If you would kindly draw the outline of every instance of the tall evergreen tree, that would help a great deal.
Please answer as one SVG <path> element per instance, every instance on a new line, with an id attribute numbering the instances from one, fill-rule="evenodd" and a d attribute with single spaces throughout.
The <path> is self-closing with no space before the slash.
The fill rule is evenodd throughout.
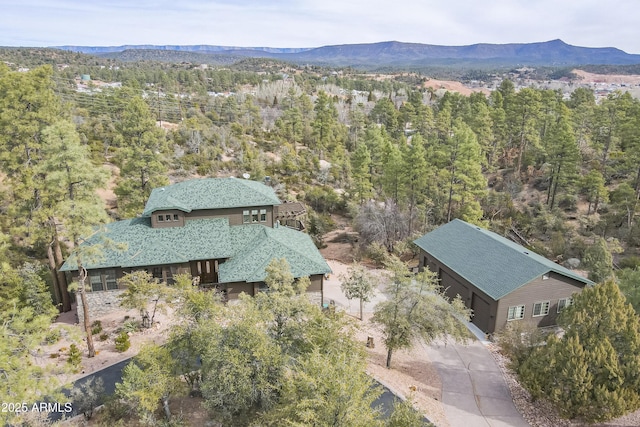
<path id="1" fill-rule="evenodd" d="M 107 176 L 103 169 L 98 169 L 91 163 L 87 146 L 82 145 L 73 125 L 69 122 L 59 122 L 43 131 L 47 143 L 45 151 L 46 159 L 41 165 L 42 169 L 51 171 L 45 180 L 51 197 L 59 201 L 54 205 L 56 222 L 60 227 L 59 238 L 65 238 L 73 244 L 74 259 L 77 264 L 79 276 L 78 289 L 83 308 L 83 320 L 89 357 L 95 356 L 88 305 L 85 293 L 85 285 L 86 271 L 83 266 L 83 259 L 99 256 L 99 247 L 79 247 L 82 240 L 95 232 L 96 227 L 107 222 L 108 218 L 103 204 L 95 191 L 99 188 L 103 188 L 106 182 Z"/>
<path id="2" fill-rule="evenodd" d="M 360 143 L 350 158 L 351 168 L 352 187 L 356 200 L 360 204 L 371 198 L 372 187 L 372 180 L 371 171 L 372 163 L 370 153 L 365 144 Z"/>
<path id="3" fill-rule="evenodd" d="M 541 96 L 539 92 L 531 88 L 525 88 L 516 93 L 512 100 L 505 109 L 507 120 L 510 148 L 514 149 L 516 153 L 515 171 L 518 173 L 522 170 L 524 156 L 526 155 L 530 147 L 539 147 L 540 133 L 538 125 L 538 121 L 541 107 Z"/>
<path id="4" fill-rule="evenodd" d="M 41 67 L 25 73 L 10 71 L 4 64 L 0 64 L 0 171 L 6 175 L 6 183 L 11 190 L 7 192 L 6 206 L 7 224 L 14 236 L 18 237 L 27 245 L 38 248 L 46 248 L 56 301 L 63 311 L 69 311 L 71 307 L 64 278 L 56 274 L 56 268 L 63 263 L 62 254 L 56 234 L 55 222 L 51 220 L 53 216 L 52 205 L 56 202 L 50 197 L 46 197 L 45 179 L 50 171 L 42 167 L 43 153 L 46 144 L 43 140 L 43 131 L 63 116 L 58 99 L 53 90 L 52 71 L 50 67 Z"/>
<path id="5" fill-rule="evenodd" d="M 565 418 L 581 419 L 590 423 L 609 420 L 640 408 L 640 378 L 637 374 L 640 370 L 640 322 L 631 305 L 627 303 L 614 281 L 610 280 L 601 284 L 587 288 L 573 298 L 573 304 L 563 310 L 558 322 L 565 332 L 561 339 L 550 334 L 546 345 L 534 347 L 519 368 L 519 374 L 522 381 L 536 399 L 544 398 L 552 402 Z"/>
<path id="6" fill-rule="evenodd" d="M 407 204 L 409 216 L 409 233 L 413 233 L 413 219 L 415 210 L 418 204 L 425 202 L 424 197 L 427 187 L 428 167 L 426 159 L 426 153 L 422 138 L 419 134 L 415 134 L 411 139 L 411 143 L 403 146 L 403 163 L 402 186 L 404 189 L 404 202 Z"/>
<path id="7" fill-rule="evenodd" d="M 404 194 L 404 189 L 402 185 L 402 181 L 404 170 L 404 163 L 401 150 L 398 146 L 390 141 L 386 141 L 384 149 L 385 155 L 383 174 L 381 179 L 383 191 L 386 197 L 392 200 L 396 205 Z"/>
<path id="8" fill-rule="evenodd" d="M 125 109 L 119 122 L 118 127 L 123 139 L 123 147 L 118 155 L 121 161 L 120 177 L 114 191 L 118 197 L 118 212 L 123 217 L 133 217 L 141 212 L 153 188 L 168 184 L 164 160 L 165 146 L 165 134 L 156 124 L 147 105 L 141 97 L 134 97 Z"/>
<path id="9" fill-rule="evenodd" d="M 547 154 L 547 161 L 550 165 L 549 178 L 549 186 L 547 194 L 547 203 L 551 209 L 555 206 L 556 196 L 559 189 L 564 190 L 568 189 L 577 179 L 578 175 L 579 163 L 581 159 L 579 151 L 570 122 L 569 111 L 567 107 L 563 104 L 559 104 L 558 116 L 550 126 L 548 133 L 545 139 L 545 146 Z"/>

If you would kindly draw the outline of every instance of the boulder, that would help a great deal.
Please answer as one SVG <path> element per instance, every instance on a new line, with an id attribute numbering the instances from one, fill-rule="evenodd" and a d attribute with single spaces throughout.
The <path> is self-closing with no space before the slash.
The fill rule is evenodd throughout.
<path id="1" fill-rule="evenodd" d="M 572 269 L 576 269 L 580 266 L 581 262 L 581 260 L 577 258 L 570 258 L 566 260 L 565 265 L 568 268 Z"/>

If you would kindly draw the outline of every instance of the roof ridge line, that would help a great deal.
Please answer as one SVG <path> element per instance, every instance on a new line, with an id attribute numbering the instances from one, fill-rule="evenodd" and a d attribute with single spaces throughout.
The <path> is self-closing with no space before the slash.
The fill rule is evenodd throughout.
<path id="1" fill-rule="evenodd" d="M 270 238 L 274 240 L 288 248 L 288 249 L 293 251 L 293 252 L 298 254 L 310 262 L 314 264 L 318 264 L 318 262 L 317 261 L 310 258 L 305 254 L 300 252 L 300 251 L 295 248 L 293 248 L 275 237 L 271 236 L 267 236 Z M 300 232 L 306 236 L 309 236 L 304 233 Z"/>

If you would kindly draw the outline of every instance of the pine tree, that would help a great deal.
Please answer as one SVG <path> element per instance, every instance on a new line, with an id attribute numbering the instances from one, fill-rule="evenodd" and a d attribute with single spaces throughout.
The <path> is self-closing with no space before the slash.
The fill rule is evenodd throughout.
<path id="1" fill-rule="evenodd" d="M 123 138 L 124 145 L 119 154 L 121 161 L 120 177 L 114 191 L 118 197 L 118 210 L 120 215 L 124 217 L 133 217 L 141 212 L 153 188 L 168 184 L 168 180 L 166 176 L 166 167 L 164 163 L 165 139 L 163 131 L 157 127 L 147 104 L 139 96 L 130 100 L 122 115 L 118 128 Z"/>
<path id="2" fill-rule="evenodd" d="M 631 305 L 627 303 L 614 281 L 609 280 L 604 283 L 587 288 L 573 298 L 573 303 L 561 313 L 558 322 L 565 332 L 561 339 L 552 334 L 545 345 L 534 348 L 518 370 L 522 382 L 537 399 L 543 398 L 552 402 L 564 417 L 581 419 L 590 423 L 609 420 L 640 408 L 640 378 L 637 374 L 640 370 L 640 322 Z"/>
<path id="3" fill-rule="evenodd" d="M 371 157 L 369 151 L 364 143 L 360 143 L 352 155 L 350 160 L 351 166 L 351 170 L 352 186 L 356 201 L 360 204 L 371 198 L 373 185 L 372 184 L 371 170 L 372 164 Z"/>
<path id="4" fill-rule="evenodd" d="M 604 238 L 598 237 L 594 243 L 586 250 L 583 262 L 589 269 L 589 279 L 595 282 L 601 282 L 609 278 L 613 275 L 613 257 Z"/>
<path id="5" fill-rule="evenodd" d="M 547 155 L 547 160 L 550 166 L 549 177 L 549 186 L 547 194 L 547 203 L 552 210 L 555 205 L 558 189 L 564 190 L 568 189 L 577 180 L 579 163 L 581 159 L 569 118 L 569 109 L 563 104 L 559 104 L 558 116 L 550 126 L 545 143 Z"/>
<path id="6" fill-rule="evenodd" d="M 67 238 L 74 246 L 74 258 L 78 268 L 79 277 L 78 290 L 83 306 L 83 322 L 86 335 L 89 357 L 95 356 L 88 308 L 84 286 L 86 271 L 82 264 L 84 258 L 97 256 L 98 247 L 90 248 L 79 247 L 82 239 L 92 234 L 97 226 L 109 221 L 102 202 L 97 195 L 96 190 L 105 186 L 107 176 L 103 169 L 98 169 L 91 163 L 87 146 L 81 145 L 79 137 L 72 123 L 63 121 L 46 128 L 43 133 L 46 147 L 43 151 L 45 159 L 40 166 L 43 171 L 51 171 L 46 176 L 45 183 L 48 197 L 58 202 L 53 207 L 60 229 L 59 238 Z"/>
<path id="7" fill-rule="evenodd" d="M 404 171 L 404 162 L 402 157 L 402 153 L 398 146 L 389 141 L 386 141 L 384 146 L 385 158 L 383 166 L 383 174 L 381 179 L 383 191 L 386 197 L 392 200 L 397 205 L 399 201 L 403 196 L 405 190 L 402 185 L 402 179 Z"/>
<path id="8" fill-rule="evenodd" d="M 605 184 L 604 178 L 601 172 L 596 169 L 592 169 L 585 175 L 583 175 L 580 183 L 581 191 L 585 195 L 588 202 L 589 202 L 587 215 L 597 214 L 600 203 L 604 203 L 608 202 L 608 190 Z"/>
<path id="9" fill-rule="evenodd" d="M 539 147 L 540 134 L 538 124 L 541 106 L 541 97 L 539 92 L 531 88 L 524 88 L 515 94 L 512 101 L 506 104 L 505 109 L 507 115 L 508 135 L 511 145 L 516 150 L 517 156 L 515 166 L 516 174 L 522 170 L 523 160 L 530 147 Z"/>
<path id="10" fill-rule="evenodd" d="M 424 196 L 427 188 L 428 166 L 426 159 L 426 152 L 422 138 L 418 133 L 412 137 L 410 145 L 404 145 L 402 150 L 403 158 L 403 172 L 401 178 L 401 184 L 404 189 L 403 200 L 407 204 L 409 213 L 409 233 L 413 233 L 413 219 L 415 210 L 418 204 L 424 203 Z"/>

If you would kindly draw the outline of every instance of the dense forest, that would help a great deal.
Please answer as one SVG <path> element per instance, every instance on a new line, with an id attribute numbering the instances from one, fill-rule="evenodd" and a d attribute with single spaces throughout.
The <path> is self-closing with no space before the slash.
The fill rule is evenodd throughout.
<path id="1" fill-rule="evenodd" d="M 594 244 L 603 238 L 617 268 L 631 268 L 618 276 L 632 276 L 639 261 L 640 226 L 636 220 L 640 190 L 640 102 L 628 94 L 614 93 L 598 102 L 590 89 L 576 88 L 567 100 L 557 91 L 520 87 L 506 78 L 491 94 L 475 93 L 467 97 L 454 92 L 438 93 L 423 85 L 427 78 L 411 74 L 369 75 L 350 70 L 333 71 L 314 67 L 297 68 L 268 60 L 261 71 L 248 70 L 247 63 L 260 70 L 259 60 L 246 60 L 225 69 L 190 64 L 128 63 L 59 51 L 6 49 L 7 65 L 2 68 L 1 168 L 3 176 L 2 228 L 14 268 L 27 260 L 49 259 L 49 266 L 59 265 L 72 236 L 55 236 L 69 231 L 57 210 L 61 200 L 95 196 L 95 190 L 114 182 L 117 202 L 109 211 L 112 218 L 126 218 L 138 214 L 152 187 L 193 176 L 250 175 L 255 180 L 268 176 L 284 199 L 298 199 L 310 205 L 309 229 L 320 246 L 322 234 L 332 227 L 330 213 L 351 217 L 361 234 L 361 253 L 370 255 L 379 249 L 411 251 L 410 239 L 456 217 L 476 223 L 514 239 L 561 263 L 571 258 L 583 260 Z M 16 69 L 41 62 L 50 64 L 21 73 Z M 393 227 L 378 227 L 373 220 L 390 221 Z M 66 178 L 59 166 L 69 164 Z M 96 214 L 96 225 L 108 217 Z"/>
<path id="2" fill-rule="evenodd" d="M 18 348 L 27 355 L 39 339 L 46 339 L 46 325 L 57 310 L 69 311 L 71 302 L 65 277 L 56 272 L 69 252 L 102 223 L 139 215 L 152 188 L 192 177 L 249 175 L 253 180 L 267 180 L 284 200 L 300 200 L 309 206 L 308 231 L 320 247 L 337 214 L 350 220 L 359 233 L 357 258 L 379 260 L 388 252 L 407 260 L 415 254 L 412 239 L 456 217 L 486 227 L 561 263 L 585 270 L 596 283 L 607 278 L 616 270 L 617 283 L 635 308 L 640 309 L 640 222 L 640 101 L 625 93 L 614 93 L 597 102 L 593 91 L 578 87 L 566 100 L 560 92 L 518 86 L 506 78 L 491 94 L 476 92 L 467 97 L 454 92 L 438 93 L 424 85 L 426 77 L 416 74 L 367 75 L 350 69 L 330 70 L 317 67 L 296 67 L 273 61 L 245 60 L 223 68 L 190 64 L 126 63 L 65 52 L 40 52 L 3 49 L 0 77 L 0 299 L 13 308 L 1 316 L 14 319 L 15 333 L 3 350 Z M 108 207 L 98 194 L 105 189 L 113 190 L 117 201 Z M 23 338 L 38 331 L 37 339 L 27 342 Z M 45 378 L 33 387 L 46 389 Z"/>

